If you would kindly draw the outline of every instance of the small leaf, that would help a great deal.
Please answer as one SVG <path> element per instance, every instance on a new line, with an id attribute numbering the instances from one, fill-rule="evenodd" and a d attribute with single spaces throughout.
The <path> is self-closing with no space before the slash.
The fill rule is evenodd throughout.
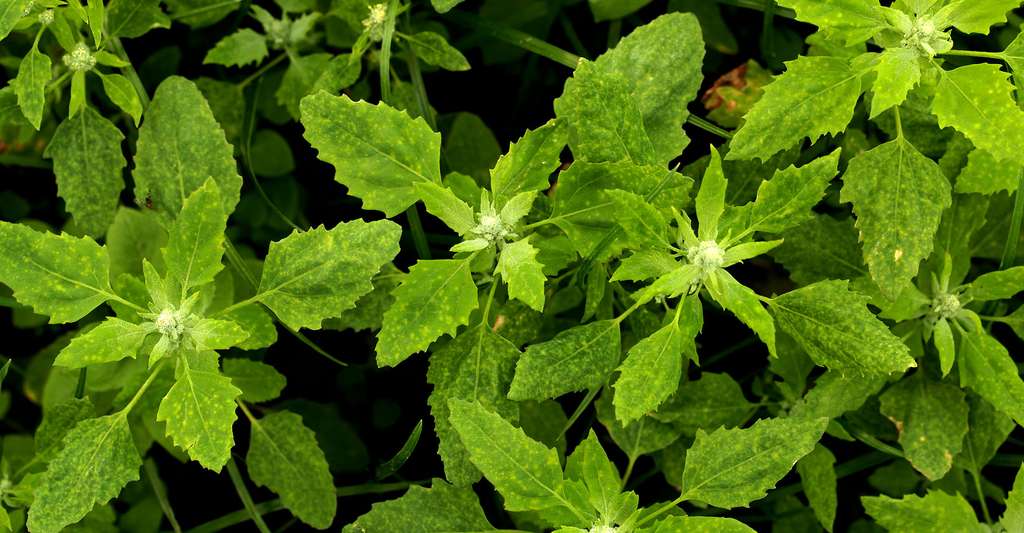
<path id="1" fill-rule="evenodd" d="M 338 316 L 344 311 L 353 307 L 359 298 L 372 290 L 372 277 L 397 255 L 400 230 L 397 224 L 387 221 L 366 222 L 356 220 L 340 224 L 329 230 L 322 226 L 302 232 L 296 231 L 284 239 L 271 243 L 264 265 L 259 289 L 255 298 L 267 306 L 289 327 L 319 329 L 324 319 Z"/>
<path id="2" fill-rule="evenodd" d="M 717 150 L 712 145 L 710 161 L 702 179 L 695 201 L 698 224 L 698 235 L 701 240 L 715 240 L 718 236 L 718 226 L 719 220 L 725 209 L 725 195 L 727 187 L 727 183 L 722 166 L 722 162 Z"/>
<path id="3" fill-rule="evenodd" d="M 401 39 L 410 46 L 418 58 L 429 64 L 437 66 L 450 71 L 464 71 L 470 69 L 470 65 L 462 53 L 450 45 L 444 37 L 434 32 L 425 31 L 409 35 L 403 35 Z"/>
<path id="4" fill-rule="evenodd" d="M 1009 299 L 1024 290 L 1024 267 L 1018 266 L 983 274 L 970 283 L 966 295 L 976 300 L 983 301 Z"/>
<path id="5" fill-rule="evenodd" d="M 957 494 L 950 494 L 937 490 L 931 490 L 923 497 L 911 494 L 899 499 L 894 499 L 887 496 L 862 497 L 861 500 L 867 513 L 880 525 L 895 533 L 930 533 L 941 530 L 979 533 L 989 530 L 978 522 L 972 507 L 963 497 Z"/>
<path id="6" fill-rule="evenodd" d="M 109 35 L 119 37 L 136 38 L 143 35 L 152 29 L 161 28 L 169 28 L 171 24 L 170 18 L 162 11 L 159 0 L 110 0 L 107 9 L 107 29 Z"/>
<path id="7" fill-rule="evenodd" d="M 905 101 L 909 92 L 918 84 L 921 78 L 920 59 L 920 54 L 915 48 L 887 48 L 879 56 L 879 60 L 874 69 L 877 77 L 872 86 L 874 96 L 872 100 L 870 118 L 874 118 L 893 107 L 897 107 Z"/>
<path id="8" fill-rule="evenodd" d="M 727 374 L 703 372 L 699 379 L 686 382 L 679 386 L 674 395 L 653 416 L 659 420 L 670 423 L 687 435 L 695 435 L 700 428 L 738 427 L 747 421 L 757 407 L 747 400 L 739 384 Z"/>
<path id="9" fill-rule="evenodd" d="M 300 416 L 290 412 L 282 411 L 269 414 L 260 419 L 250 419 L 252 425 L 250 445 L 246 459 L 249 475 L 256 485 L 267 487 L 280 496 L 283 506 L 305 523 L 317 529 L 324 529 L 330 526 L 335 516 L 337 501 L 333 481 L 324 453 L 320 448 L 315 433 L 304 425 Z"/>
<path id="10" fill-rule="evenodd" d="M 415 450 L 422 433 L 423 420 L 419 420 L 416 425 L 400 449 L 389 459 L 378 466 L 374 473 L 374 477 L 379 480 L 387 478 L 399 471 Z"/>
<path id="11" fill-rule="evenodd" d="M 224 233 L 228 216 L 224 211 L 220 191 L 211 178 L 189 195 L 183 203 L 180 213 L 168 232 L 168 242 L 163 251 L 163 256 L 167 266 L 167 279 L 174 281 L 181 291 L 180 302 L 191 289 L 213 282 L 215 275 L 223 269 L 222 258 L 224 251 Z"/>
<path id="12" fill-rule="evenodd" d="M 57 179 L 58 193 L 65 202 L 66 209 L 72 214 L 76 227 L 88 235 L 102 236 L 114 220 L 121 192 L 124 187 L 123 170 L 126 165 L 121 146 L 124 138 L 119 129 L 92 108 L 87 107 L 76 115 L 61 122 L 44 152 L 44 157 L 53 159 L 54 173 Z"/>
<path id="13" fill-rule="evenodd" d="M 0 5 L 0 41 L 6 38 L 16 25 L 23 17 L 26 9 L 32 0 L 4 0 Z"/>
<path id="14" fill-rule="evenodd" d="M 700 516 L 671 516 L 661 520 L 654 527 L 641 529 L 640 533 L 756 533 L 753 529 L 739 521 L 731 518 Z"/>
<path id="15" fill-rule="evenodd" d="M 542 312 L 544 308 L 545 293 L 544 289 L 546 279 L 543 272 L 543 266 L 537 259 L 538 250 L 531 245 L 527 237 L 506 245 L 501 251 L 495 272 L 499 274 L 507 284 L 509 297 L 519 300 L 538 312 Z"/>
<path id="16" fill-rule="evenodd" d="M 668 222 L 661 213 L 641 196 L 627 191 L 619 190 L 611 190 L 606 193 L 613 203 L 617 214 L 616 221 L 622 228 L 634 249 L 652 248 L 658 250 L 664 250 L 670 247 L 667 233 L 669 228 Z"/>
<path id="17" fill-rule="evenodd" d="M 834 371 L 830 370 L 817 379 L 814 386 L 790 411 L 790 415 L 794 417 L 813 418 L 822 417 L 837 418 L 850 411 L 857 410 L 871 397 L 878 393 L 886 383 L 886 375 L 870 375 L 846 374 L 840 371 Z"/>
<path id="18" fill-rule="evenodd" d="M 835 457 L 829 450 L 819 444 L 815 446 L 813 451 L 799 460 L 796 465 L 797 470 L 800 476 L 803 489 L 819 522 L 827 531 L 832 532 L 836 513 L 837 503 L 837 478 L 835 470 Z"/>
<path id="19" fill-rule="evenodd" d="M 470 272 L 470 260 L 422 260 L 412 267 L 400 286 L 392 292 L 396 301 L 385 313 L 376 349 L 378 363 L 382 366 L 395 366 L 414 353 L 427 349 L 429 345 L 443 335 L 454 335 L 459 326 L 467 324 L 471 313 L 478 307 L 477 289 Z"/>
<path id="20" fill-rule="evenodd" d="M 944 318 L 940 318 L 936 323 L 933 332 L 933 342 L 937 350 L 940 362 L 940 368 L 943 378 L 951 371 L 955 358 L 956 350 L 953 335 L 948 321 Z"/>
<path id="21" fill-rule="evenodd" d="M 988 34 L 991 26 L 1007 22 L 1007 14 L 1021 5 L 1019 0 L 953 0 L 941 9 L 937 15 L 958 29 L 966 33 Z"/>
<path id="22" fill-rule="evenodd" d="M 450 189 L 434 182 L 415 182 L 414 187 L 417 196 L 423 201 L 427 211 L 438 218 L 459 235 L 465 235 L 475 228 L 477 224 L 472 207 L 461 199 Z"/>
<path id="23" fill-rule="evenodd" d="M 709 434 L 699 429 L 693 445 L 687 452 L 682 484 L 684 499 L 695 500 L 726 509 L 744 506 L 765 496 L 767 491 L 786 475 L 798 460 L 812 451 L 825 430 L 827 418 L 809 419 L 775 418 L 760 420 L 747 429 L 718 429 Z"/>
<path id="24" fill-rule="evenodd" d="M 446 13 L 454 7 L 463 2 L 465 0 L 431 0 L 431 3 L 435 10 L 441 13 Z"/>
<path id="25" fill-rule="evenodd" d="M 511 145 L 506 153 L 500 157 L 491 172 L 491 189 L 496 207 L 501 208 L 510 199 L 523 192 L 547 190 L 550 186 L 549 177 L 560 165 L 560 154 L 567 142 L 566 129 L 553 120 L 539 128 L 527 131 L 519 140 Z"/>
<path id="26" fill-rule="evenodd" d="M 919 370 L 913 376 L 899 381 L 879 397 L 881 412 L 895 424 L 901 446 L 908 461 L 930 480 L 942 479 L 952 466 L 954 456 L 960 452 L 964 437 L 968 430 L 968 407 L 963 393 L 958 387 L 931 381 Z"/>
<path id="27" fill-rule="evenodd" d="M 252 403 L 258 403 L 270 401 L 279 397 L 286 384 L 286 378 L 271 365 L 257 361 L 240 358 L 230 358 L 223 361 L 223 374 L 231 379 L 232 384 L 241 390 L 241 400 Z"/>
<path id="28" fill-rule="evenodd" d="M 160 403 L 156 418 L 158 422 L 166 422 L 167 433 L 176 445 L 184 450 L 204 467 L 217 472 L 227 463 L 234 443 L 232 429 L 236 416 L 235 398 L 242 393 L 218 368 L 218 355 L 214 352 L 185 352 L 180 354 L 175 372 L 175 383 Z"/>
<path id="29" fill-rule="evenodd" d="M 46 87 L 52 76 L 50 58 L 40 52 L 34 45 L 22 60 L 18 69 L 17 77 L 12 81 L 18 98 L 18 103 L 25 117 L 36 130 L 40 129 L 46 98 Z"/>
<path id="30" fill-rule="evenodd" d="M 955 190 L 959 193 L 973 193 L 989 195 L 1002 191 L 1012 192 L 1017 189 L 1020 170 L 1013 165 L 1006 165 L 997 160 L 989 153 L 979 149 L 974 149 L 968 156 L 967 164 L 956 178 Z"/>
<path id="31" fill-rule="evenodd" d="M 378 531 L 488 531 L 493 529 L 480 506 L 479 498 L 470 487 L 461 488 L 455 487 L 440 479 L 433 479 L 431 488 L 412 485 L 404 495 L 396 499 L 373 504 L 372 509 L 344 528 L 342 533 L 360 533 Z"/>
<path id="32" fill-rule="evenodd" d="M 1006 499 L 1006 509 L 1000 520 L 1000 524 L 1005 527 L 1008 533 L 1020 533 L 1024 532 L 1024 465 L 1018 471 L 1012 489 Z"/>
<path id="33" fill-rule="evenodd" d="M 917 365 L 905 344 L 869 311 L 866 305 L 868 298 L 849 291 L 845 281 L 822 281 L 773 298 L 770 304 L 780 328 L 794 338 L 815 362 L 830 369 L 859 374 L 885 374 L 903 371 Z"/>
<path id="34" fill-rule="evenodd" d="M 118 496 L 125 485 L 139 479 L 139 470 L 142 463 L 129 427 L 126 410 L 110 415 L 79 422 L 64 439 L 64 449 L 51 461 L 34 492 L 34 501 L 29 510 L 28 526 L 34 533 L 55 533 L 85 517 L 97 504 L 102 505 Z"/>
<path id="35" fill-rule="evenodd" d="M 639 341 L 630 349 L 624 362 L 619 368 L 620 375 L 614 385 L 615 391 L 615 409 L 617 419 L 625 425 L 658 408 L 677 388 L 681 377 L 683 364 L 681 360 L 686 344 L 688 353 L 695 353 L 692 337 L 686 338 L 691 331 L 683 331 L 677 319 L 648 337 Z M 685 306 L 689 302 L 697 302 L 697 298 L 688 298 L 679 304 Z M 691 308 L 695 305 L 699 306 L 699 302 L 688 304 Z"/>
<path id="36" fill-rule="evenodd" d="M 1024 112 L 1016 104 L 1012 96 L 1014 88 L 1008 77 L 996 64 L 980 63 L 960 67 L 950 71 L 940 70 L 941 75 L 932 109 L 941 128 L 950 126 L 964 134 L 978 148 L 984 150 L 1000 161 L 1015 162 L 1019 165 L 1024 164 L 1024 157 L 1017 148 L 1024 143 L 1024 130 L 1016 126 L 1024 121 Z"/>
<path id="37" fill-rule="evenodd" d="M 865 42 L 889 26 L 876 0 L 778 0 L 779 5 L 796 10 L 797 19 L 815 25 L 849 45 Z"/>
<path id="38" fill-rule="evenodd" d="M 218 64 L 228 66 L 245 66 L 252 63 L 258 63 L 265 59 L 269 53 L 266 44 L 267 38 L 261 34 L 251 29 L 243 28 L 221 39 L 207 54 L 203 61 L 204 64 Z"/>
<path id="39" fill-rule="evenodd" d="M 1011 417 L 1019 424 L 1024 424 L 1024 383 L 1021 379 L 1015 363 L 1003 345 L 997 340 L 985 333 L 969 332 L 961 335 L 959 359 L 960 382 L 962 387 L 969 387 L 1002 412 Z"/>
<path id="40" fill-rule="evenodd" d="M 530 345 L 519 360 L 508 397 L 514 400 L 541 399 L 554 398 L 566 393 L 600 386 L 618 365 L 620 357 L 620 343 L 619 322 L 612 320 L 604 320 L 564 330 L 548 341 Z"/>
<path id="41" fill-rule="evenodd" d="M 414 120 L 404 113 L 383 103 L 375 105 L 364 102 L 354 102 L 346 96 L 331 96 L 323 91 L 302 99 L 301 112 L 306 139 L 319 153 L 319 158 L 333 165 L 336 170 L 335 180 L 347 186 L 351 195 L 361 198 L 366 209 L 383 211 L 389 217 L 396 216 L 418 200 L 413 184 L 419 181 L 440 183 L 440 135 L 432 131 L 422 119 Z"/>
<path id="42" fill-rule="evenodd" d="M 135 88 L 127 78 L 119 74 L 100 74 L 100 76 L 105 92 L 110 100 L 127 114 L 132 117 L 134 124 L 138 126 L 142 117 L 143 111 L 141 102 Z"/>
<path id="43" fill-rule="evenodd" d="M 745 324 L 755 332 L 768 349 L 771 358 L 776 356 L 775 337 L 775 323 L 770 313 L 764 308 L 758 295 L 749 288 L 741 284 L 724 269 L 716 269 L 705 285 L 715 301 L 731 312 Z"/>
<path id="44" fill-rule="evenodd" d="M 60 352 L 55 360 L 53 365 L 71 368 L 82 368 L 87 366 L 116 361 L 129 357 L 135 357 L 147 335 L 153 331 L 152 327 L 131 323 L 111 316 L 98 326 L 74 338 L 69 345 Z"/>

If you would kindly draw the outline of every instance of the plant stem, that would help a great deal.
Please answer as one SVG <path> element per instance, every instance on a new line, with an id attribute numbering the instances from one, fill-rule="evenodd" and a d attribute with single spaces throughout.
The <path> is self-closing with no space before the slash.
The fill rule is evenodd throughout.
<path id="1" fill-rule="evenodd" d="M 149 481 L 153 492 L 159 503 L 164 514 L 175 533 L 181 533 L 181 529 L 167 495 L 166 489 L 160 481 L 158 471 L 155 463 L 152 458 L 147 458 L 144 464 L 144 468 L 146 476 Z"/>
<path id="2" fill-rule="evenodd" d="M 241 500 L 246 511 L 258 530 L 262 533 L 270 533 L 269 529 L 263 520 L 260 512 L 256 507 L 246 486 L 243 478 L 237 466 L 235 459 L 232 456 L 227 463 L 227 469 L 231 480 Z"/>
<path id="3" fill-rule="evenodd" d="M 87 367 L 82 367 L 79 373 L 75 391 L 74 396 L 77 399 L 82 399 L 85 395 L 85 389 L 87 377 Z"/>
<path id="4" fill-rule="evenodd" d="M 286 58 L 288 57 L 288 54 L 283 52 L 262 66 L 237 84 L 239 90 L 243 89 L 251 83 L 263 75 Z"/>
<path id="5" fill-rule="evenodd" d="M 567 432 L 575 423 L 586 409 L 594 400 L 601 387 L 594 387 L 588 391 L 587 394 L 574 411 L 567 421 L 557 437 L 556 442 L 564 439 Z"/>
<path id="6" fill-rule="evenodd" d="M 161 359 L 153 368 L 148 377 L 136 392 L 132 398 L 120 412 L 127 414 L 129 413 L 152 383 L 163 367 L 167 360 L 168 359 Z"/>
<path id="7" fill-rule="evenodd" d="M 732 133 L 702 118 L 692 114 L 689 114 L 686 119 L 686 123 L 718 136 L 724 139 L 732 139 Z"/>
<path id="8" fill-rule="evenodd" d="M 379 59 L 380 91 L 380 98 L 382 102 L 388 103 L 391 98 L 390 73 L 391 47 L 392 47 L 398 8 L 398 0 L 388 0 L 387 15 L 384 24 L 383 34 Z"/>
<path id="9" fill-rule="evenodd" d="M 150 103 L 150 98 L 144 86 L 122 44 L 118 36 L 112 36 L 109 41 L 116 55 L 128 63 L 122 70 L 135 89 L 140 99 L 143 111 L 147 110 Z"/>
<path id="10" fill-rule="evenodd" d="M 742 8 L 760 11 L 765 11 L 770 4 L 774 10 L 774 14 L 785 18 L 796 19 L 796 14 L 793 10 L 776 6 L 772 0 L 713 0 L 720 4 L 724 4 Z"/>
<path id="11" fill-rule="evenodd" d="M 988 507 L 985 494 L 982 489 L 980 479 L 980 473 L 975 472 L 971 472 L 971 475 L 983 515 L 986 524 L 991 526 L 993 523 Z"/>
<path id="12" fill-rule="evenodd" d="M 954 56 L 971 57 L 1004 60 L 1006 56 L 1001 52 L 990 52 L 966 50 L 948 50 L 950 51 L 940 53 L 939 55 Z"/>
<path id="13" fill-rule="evenodd" d="M 255 128 L 256 116 L 256 108 L 262 86 L 262 79 L 257 84 L 253 98 L 252 104 L 248 111 L 244 127 L 244 141 L 242 145 L 242 155 L 245 168 L 249 177 L 255 186 L 259 194 L 264 201 L 278 217 L 295 230 L 300 231 L 304 230 L 294 223 L 267 195 L 255 173 L 251 160 L 251 143 Z"/>
<path id="14" fill-rule="evenodd" d="M 172 13 L 169 18 L 173 20 L 178 20 L 192 16 L 202 14 L 209 11 L 212 11 L 231 5 L 241 4 L 242 0 L 225 0 L 220 2 L 198 8 L 192 10 L 179 13 Z"/>
<path id="15" fill-rule="evenodd" d="M 1015 201 L 1009 230 L 1000 261 L 1000 270 L 1004 270 L 1013 266 L 1016 261 L 1017 251 L 1020 237 L 1022 220 L 1024 220 L 1024 166 L 1018 172 L 1018 184 L 1014 196 Z"/>
<path id="16" fill-rule="evenodd" d="M 580 57 L 526 33 L 503 25 L 470 13 L 452 10 L 448 14 L 448 18 L 454 22 L 465 27 L 474 28 L 489 36 L 536 54 L 573 69 L 578 65 Z"/>

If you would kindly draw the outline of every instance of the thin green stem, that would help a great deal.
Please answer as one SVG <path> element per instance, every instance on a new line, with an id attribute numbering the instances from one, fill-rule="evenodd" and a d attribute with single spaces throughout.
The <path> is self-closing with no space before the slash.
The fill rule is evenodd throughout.
<path id="1" fill-rule="evenodd" d="M 168 359 L 161 359 L 153 368 L 148 377 L 136 392 L 132 399 L 119 411 L 126 414 L 130 413 L 133 408 L 141 398 L 144 393 L 151 385 L 162 369 L 167 360 Z"/>
<path id="2" fill-rule="evenodd" d="M 241 500 L 246 511 L 258 530 L 262 533 L 270 533 L 269 529 L 263 520 L 262 515 L 256 507 L 246 486 L 243 478 L 237 466 L 235 459 L 232 456 L 227 463 L 227 469 L 231 480 Z"/>
<path id="3" fill-rule="evenodd" d="M 156 465 L 152 458 L 147 458 L 144 464 L 144 471 L 152 489 L 154 495 L 158 501 L 163 513 L 167 519 L 175 533 L 181 533 L 181 529 L 169 500 L 166 489 L 160 480 L 158 470 Z"/>
<path id="4" fill-rule="evenodd" d="M 171 13 L 170 18 L 174 20 L 179 20 L 193 16 L 200 15 L 210 11 L 213 11 L 227 6 L 240 4 L 243 0 L 225 0 L 223 1 L 205 6 L 191 10 L 177 13 Z"/>
<path id="5" fill-rule="evenodd" d="M 494 278 L 491 282 L 486 302 L 483 308 L 483 312 L 481 320 L 482 325 L 490 328 L 490 323 L 489 319 L 490 311 L 495 295 L 498 284 L 498 279 Z"/>
<path id="6" fill-rule="evenodd" d="M 1017 188 L 1014 194 L 1015 199 L 1011 222 L 1001 257 L 1000 264 L 1000 269 L 1005 270 L 1015 265 L 1021 230 L 1021 225 L 1024 220 L 1024 166 L 1018 172 L 1018 183 Z"/>
<path id="7" fill-rule="evenodd" d="M 1000 52 L 989 52 L 965 50 L 950 50 L 946 52 L 940 52 L 939 55 L 954 56 L 971 57 L 991 59 L 1004 60 L 1006 57 L 1004 53 Z"/>
<path id="8" fill-rule="evenodd" d="M 687 118 L 686 123 L 725 139 L 732 139 L 732 133 L 698 116 L 690 114 Z"/>
<path id="9" fill-rule="evenodd" d="M 627 466 L 623 475 L 622 480 L 622 487 L 625 487 L 632 475 L 635 465 L 638 456 L 631 455 L 628 460 Z"/>
<path id="10" fill-rule="evenodd" d="M 390 77 L 391 73 L 390 64 L 392 47 L 398 8 L 399 7 L 398 0 L 388 0 L 387 15 L 385 19 L 379 59 L 379 68 L 381 101 L 387 103 L 391 101 L 391 94 Z"/>
<path id="11" fill-rule="evenodd" d="M 476 29 L 486 35 L 531 52 L 573 69 L 575 69 L 580 57 L 526 33 L 467 12 L 453 10 L 448 13 L 447 18 L 462 26 Z"/>
<path id="12" fill-rule="evenodd" d="M 85 395 L 85 390 L 87 378 L 87 367 L 81 367 L 77 380 L 74 396 L 77 399 L 82 399 Z"/>
<path id="13" fill-rule="evenodd" d="M 244 79 L 237 84 L 239 90 L 243 89 L 251 83 L 262 76 L 271 69 L 288 57 L 288 53 L 281 53 Z"/>
<path id="14" fill-rule="evenodd" d="M 428 240 L 419 215 L 417 204 L 414 204 L 405 211 L 406 218 L 412 235 L 414 246 L 420 259 L 431 259 L 431 254 Z"/>
<path id="15" fill-rule="evenodd" d="M 262 78 L 261 82 L 257 84 L 252 103 L 248 111 L 245 125 L 244 142 L 242 146 L 242 151 L 243 161 L 249 177 L 255 186 L 259 194 L 264 201 L 278 217 L 295 230 L 302 231 L 302 229 L 291 220 L 269 197 L 264 190 L 254 170 L 251 159 L 251 144 L 255 128 L 257 103 L 260 97 L 260 93 L 262 86 Z"/>
<path id="16" fill-rule="evenodd" d="M 985 522 L 991 526 L 993 523 L 991 515 L 987 504 L 986 497 L 982 489 L 980 478 L 980 473 L 971 472 L 971 477 L 974 485 Z"/>
<path id="17" fill-rule="evenodd" d="M 48 93 L 58 89 L 62 87 L 70 80 L 74 73 L 70 70 L 68 70 L 63 73 L 57 78 L 49 83 L 45 89 L 46 92 Z"/>
<path id="18" fill-rule="evenodd" d="M 557 438 L 556 441 L 563 440 L 568 430 L 575 424 L 592 402 L 593 402 L 601 388 L 600 386 L 590 389 L 564 425 Z"/>
<path id="19" fill-rule="evenodd" d="M 768 3 L 772 3 L 775 15 L 781 16 L 785 18 L 796 19 L 795 11 L 787 8 L 783 8 L 776 6 L 769 0 L 713 0 L 720 4 L 724 4 L 742 8 L 760 11 L 765 11 Z"/>
<path id="20" fill-rule="evenodd" d="M 119 37 L 114 36 L 109 39 L 113 52 L 126 62 L 126 66 L 121 68 L 139 96 L 143 111 L 147 110 L 150 103 L 150 98 L 127 53 L 122 44 Z"/>
<path id="21" fill-rule="evenodd" d="M 588 57 L 591 55 L 580 39 L 568 16 L 563 12 L 559 14 L 559 22 L 562 29 L 566 36 L 578 55 L 582 57 Z"/>

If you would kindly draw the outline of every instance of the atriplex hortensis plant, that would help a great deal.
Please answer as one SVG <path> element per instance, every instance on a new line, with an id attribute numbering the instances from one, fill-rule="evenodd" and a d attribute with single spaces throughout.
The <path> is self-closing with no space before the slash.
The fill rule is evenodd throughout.
<path id="1" fill-rule="evenodd" d="M 592 62 L 491 24 L 491 33 L 574 68 L 548 122 L 528 131 L 481 174 L 456 172 L 419 74 L 419 61 L 448 70 L 467 70 L 470 62 L 440 34 L 411 21 L 415 4 L 336 1 L 278 0 L 279 14 L 245 2 L 251 22 L 216 41 L 203 62 L 228 67 L 261 66 L 237 84 L 166 76 L 150 100 L 120 41 L 172 23 L 157 0 L 103 2 L 0 0 L 0 35 L 23 34 L 30 43 L 11 85 L 0 91 L 0 118 L 23 130 L 47 130 L 51 116 L 63 116 L 46 147 L 73 233 L 50 233 L 23 223 L 0 222 L 0 279 L 20 302 L 56 324 L 80 324 L 74 334 L 55 344 L 49 380 L 64 376 L 77 390 L 46 406 L 30 458 L 14 463 L 5 446 L 0 483 L 0 530 L 25 507 L 29 531 L 46 533 L 97 517 L 139 475 L 144 458 L 155 445 L 217 473 L 226 467 L 256 527 L 267 530 L 231 455 L 239 410 L 251 429 L 245 460 L 250 481 L 281 496 L 279 503 L 307 526 L 324 529 L 335 523 L 338 495 L 321 434 L 279 403 L 286 377 L 269 364 L 240 354 L 275 345 L 278 325 L 310 345 L 300 329 L 376 329 L 376 363 L 388 368 L 427 351 L 429 402 L 445 477 L 374 506 L 344 531 L 495 531 L 495 514 L 470 486 L 483 478 L 499 493 L 507 522 L 522 530 L 588 532 L 753 531 L 733 509 L 761 504 L 784 515 L 802 503 L 784 489 L 765 496 L 795 467 L 814 521 L 831 532 L 838 514 L 836 448 L 865 445 L 897 459 L 912 487 L 862 498 L 863 509 L 878 525 L 893 531 L 973 531 L 983 527 L 969 499 L 992 527 L 1018 532 L 1024 523 L 1020 476 L 1009 496 L 981 472 L 1016 425 L 1024 423 L 1024 386 L 1013 358 L 989 325 L 1000 322 L 1024 333 L 1024 307 L 1008 314 L 1006 302 L 1024 287 L 1024 267 L 1014 266 L 1024 202 L 1018 200 L 1003 255 L 979 238 L 987 233 L 1007 234 L 1005 191 L 1020 193 L 1024 118 L 1008 75 L 995 63 L 948 64 L 948 57 L 994 59 L 1024 69 L 1024 37 L 997 53 L 956 48 L 952 31 L 987 33 L 1021 2 L 1005 0 L 779 0 L 798 20 L 818 26 L 813 52 L 789 62 L 728 141 L 696 160 L 682 124 L 693 121 L 687 107 L 701 87 L 708 9 L 667 13 L 636 29 Z M 287 60 L 273 100 L 304 128 L 304 137 L 363 208 L 394 218 L 406 212 L 421 258 L 404 273 L 394 267 L 402 228 L 388 219 L 303 229 L 266 199 L 294 232 L 270 243 L 264 259 L 243 256 L 226 236 L 243 190 L 232 142 L 251 173 L 253 116 L 235 121 L 223 101 L 246 100 L 245 87 Z M 751 385 L 698 367 L 716 362 L 702 347 L 705 317 L 728 324 L 724 310 L 752 331 L 769 366 Z M 111 103 L 132 119 L 123 125 L 135 147 L 131 173 L 138 210 L 121 206 L 124 135 L 87 88 L 94 73 Z M 416 210 L 419 205 L 459 237 L 443 259 L 429 259 Z M 629 479 L 642 456 L 652 456 L 676 498 L 645 494 Z M 172 0 L 170 15 L 196 27 L 211 23 L 231 11 Z M 770 265 L 769 257 L 789 271 L 787 282 L 765 289 L 739 264 Z M 646 3 L 589 1 L 596 19 L 620 19 Z M 394 460 L 379 468 L 378 480 L 396 473 L 416 445 L 418 428 Z M 370 99 L 364 61 L 378 68 L 381 102 Z M 393 44 L 408 67 L 409 85 L 391 67 Z M 601 428 L 580 427 L 592 408 Z M 432 0 L 439 14 L 461 2 Z M 743 360 L 736 365 L 757 370 L 764 360 Z M 989 502 L 1006 505 L 997 524 Z M 579 398 L 568 418 L 559 403 Z M 609 458 L 625 455 L 624 472 Z M 59 64 L 46 53 L 60 47 Z"/>

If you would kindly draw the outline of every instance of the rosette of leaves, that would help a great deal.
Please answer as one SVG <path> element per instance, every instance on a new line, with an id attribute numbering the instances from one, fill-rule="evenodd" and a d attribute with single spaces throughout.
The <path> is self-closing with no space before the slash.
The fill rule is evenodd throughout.
<path id="1" fill-rule="evenodd" d="M 300 100 L 307 95 L 320 90 L 334 94 L 356 83 L 361 73 L 363 59 L 370 49 L 386 40 L 389 56 L 393 41 L 418 60 L 448 70 L 459 71 L 468 70 L 470 66 L 465 57 L 440 34 L 432 31 L 406 32 L 396 30 L 396 18 L 411 7 L 397 3 L 337 2 L 325 13 L 317 12 L 315 2 L 297 6 L 292 2 L 278 2 L 282 13 L 278 16 L 255 4 L 249 7 L 251 15 L 259 24 L 262 31 L 249 28 L 240 29 L 220 40 L 206 55 L 204 63 L 240 67 L 264 63 L 266 69 L 283 60 L 288 60 L 288 66 L 276 92 L 277 101 L 297 120 L 300 116 Z M 350 48 L 349 53 L 333 54 L 326 50 L 327 45 L 343 45 Z M 351 40 L 334 37 L 340 27 L 357 36 Z M 279 55 L 267 62 L 272 51 L 277 51 Z M 317 31 L 325 27 L 327 32 Z"/>
<path id="2" fill-rule="evenodd" d="M 952 28 L 967 33 L 987 33 L 992 25 L 1005 22 L 1007 12 L 1021 4 L 1015 1 L 974 2 L 962 0 L 927 2 L 897 2 L 885 7 L 872 2 L 781 0 L 780 5 L 794 9 L 797 19 L 819 26 L 821 40 L 833 44 L 825 48 L 845 52 L 801 57 L 787 64 L 787 70 L 766 88 L 765 95 L 752 109 L 733 140 L 729 158 L 763 160 L 808 138 L 813 142 L 825 134 L 838 135 L 850 124 L 862 94 L 870 92 L 868 117 L 883 126 L 893 139 L 855 156 L 843 178 L 842 200 L 852 202 L 864 243 L 863 256 L 875 282 L 886 298 L 895 299 L 902 285 L 916 276 L 920 262 L 928 257 L 943 210 L 951 205 L 950 186 L 936 163 L 922 154 L 923 135 L 910 142 L 918 123 L 930 128 L 952 127 L 976 147 L 971 157 L 1019 169 L 1024 162 L 1017 147 L 1024 139 L 1016 126 L 1024 117 L 1013 98 L 1013 85 L 997 64 L 983 62 L 949 69 L 942 57 L 981 55 L 1007 59 L 1015 56 L 1016 43 L 1001 55 L 953 49 Z M 867 51 L 867 44 L 879 47 L 881 51 Z"/>

